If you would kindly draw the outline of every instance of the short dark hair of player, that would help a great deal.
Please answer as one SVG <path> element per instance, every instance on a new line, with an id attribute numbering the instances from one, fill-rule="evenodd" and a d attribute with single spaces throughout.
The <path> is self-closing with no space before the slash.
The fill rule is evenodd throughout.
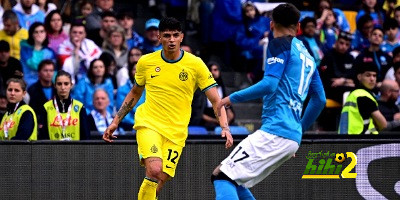
<path id="1" fill-rule="evenodd" d="M 309 17 L 305 17 L 300 23 L 300 27 L 303 32 L 308 23 L 313 23 L 314 25 L 315 26 L 316 26 L 316 22 L 315 18 Z"/>
<path id="2" fill-rule="evenodd" d="M 18 83 L 19 83 L 23 91 L 26 91 L 27 84 L 26 83 L 22 78 L 12 78 L 8 79 L 6 83 L 7 87 L 8 89 L 8 87 L 11 82 Z"/>
<path id="3" fill-rule="evenodd" d="M 106 17 L 112 17 L 116 19 L 117 19 L 116 14 L 114 12 L 108 11 L 104 11 L 101 15 L 101 19 L 104 19 Z"/>
<path id="4" fill-rule="evenodd" d="M 182 27 L 181 22 L 176 19 L 172 17 L 166 17 L 162 19 L 161 20 L 159 26 L 159 31 L 161 32 L 169 30 L 170 31 L 177 31 L 182 32 Z"/>
<path id="5" fill-rule="evenodd" d="M 384 21 L 383 26 L 383 30 L 386 31 L 392 29 L 398 28 L 398 22 L 393 18 L 388 18 Z"/>
<path id="6" fill-rule="evenodd" d="M 340 31 L 339 36 L 338 34 L 338 39 L 343 39 L 347 41 L 352 41 L 354 38 L 353 34 L 352 34 L 349 32 L 344 31 Z"/>
<path id="7" fill-rule="evenodd" d="M 70 80 L 71 81 L 72 81 L 71 74 L 63 70 L 59 70 L 57 73 L 56 77 L 55 78 L 56 82 L 58 78 L 58 77 L 63 76 L 67 76 Z"/>
<path id="8" fill-rule="evenodd" d="M 272 14 L 272 19 L 274 22 L 275 23 L 280 25 L 284 27 L 296 26 L 298 24 L 300 17 L 300 12 L 293 4 L 289 3 L 284 3 L 286 4 L 281 4 L 274 8 Z"/>
<path id="9" fill-rule="evenodd" d="M 43 60 L 39 63 L 38 68 L 38 72 L 40 72 L 44 67 L 48 65 L 52 65 L 53 66 L 53 70 L 55 70 L 55 64 L 52 60 L 48 59 L 44 59 L 46 60 Z"/>

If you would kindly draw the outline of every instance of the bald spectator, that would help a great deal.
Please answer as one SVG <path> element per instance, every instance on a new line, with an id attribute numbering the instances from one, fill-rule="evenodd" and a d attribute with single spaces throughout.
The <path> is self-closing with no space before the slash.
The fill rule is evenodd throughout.
<path id="1" fill-rule="evenodd" d="M 35 0 L 20 0 L 20 3 L 16 4 L 13 8 L 13 11 L 17 14 L 19 21 L 19 23 L 22 28 L 29 29 L 30 26 L 35 22 L 39 22 L 44 23 L 45 17 L 45 13 L 39 9 L 41 8 L 35 4 Z"/>
<path id="2" fill-rule="evenodd" d="M 86 18 L 86 29 L 89 31 L 96 29 L 100 29 L 101 27 L 101 17 L 102 13 L 106 11 L 110 11 L 113 12 L 114 0 L 95 0 L 95 6 L 91 14 L 89 14 Z"/>
<path id="3" fill-rule="evenodd" d="M 385 130 L 389 131 L 392 130 L 399 130 L 400 124 L 400 112 L 399 108 L 396 104 L 397 99 L 399 96 L 399 86 L 397 82 L 393 80 L 384 80 L 382 83 L 380 90 L 381 94 L 379 101 L 378 99 L 378 104 L 379 110 L 385 118 L 387 122 L 388 122 L 387 127 Z"/>
<path id="4" fill-rule="evenodd" d="M 159 39 L 158 38 L 159 33 L 159 29 L 158 27 L 160 22 L 158 19 L 152 18 L 148 20 L 147 20 L 145 24 L 145 29 L 143 49 L 143 54 L 151 53 L 156 51 L 162 49 L 162 45 Z"/>
<path id="5" fill-rule="evenodd" d="M 90 113 L 88 116 L 88 123 L 90 132 L 94 131 L 101 135 L 105 130 L 111 123 L 113 119 L 112 115 L 111 114 L 107 109 L 110 103 L 110 100 L 108 95 L 106 91 L 105 90 L 100 88 L 95 91 L 93 95 L 93 104 L 94 108 Z"/>
<path id="6" fill-rule="evenodd" d="M 15 12 L 11 10 L 6 10 L 8 11 L 5 11 L 2 18 L 3 20 L 4 25 L 4 29 L 0 31 L 0 38 L 8 42 L 10 46 L 10 52 L 11 56 L 17 59 L 20 59 L 20 41 L 28 39 L 28 30 L 20 27 L 18 18 Z"/>

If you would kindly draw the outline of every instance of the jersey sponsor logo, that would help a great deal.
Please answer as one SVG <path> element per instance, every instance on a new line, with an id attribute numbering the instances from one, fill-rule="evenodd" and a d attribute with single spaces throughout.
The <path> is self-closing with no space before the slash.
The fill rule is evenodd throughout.
<path id="1" fill-rule="evenodd" d="M 72 117 L 69 117 L 68 121 L 67 122 L 67 126 L 76 126 L 78 124 L 79 120 L 78 118 L 72 119 Z M 57 116 L 55 117 L 54 118 L 51 124 L 50 125 L 50 126 L 55 127 L 61 127 L 60 121 L 58 117 Z M 62 119 L 62 122 L 64 125 L 67 119 Z"/>
<path id="2" fill-rule="evenodd" d="M 186 81 L 188 78 L 188 73 L 183 70 L 182 71 L 181 73 L 180 71 L 179 78 L 181 81 Z"/>
<path id="3" fill-rule="evenodd" d="M 302 105 L 299 101 L 291 99 L 290 98 L 289 107 L 289 108 L 295 111 L 296 112 L 297 112 L 301 113 L 302 111 Z"/>
<path id="4" fill-rule="evenodd" d="M 161 70 L 161 68 L 160 67 L 156 67 L 155 70 L 155 72 L 160 72 Z"/>
<path id="5" fill-rule="evenodd" d="M 9 126 L 9 129 L 12 129 L 14 127 L 15 123 L 15 121 L 7 120 L 4 122 L 4 126 L 5 124 L 8 128 Z M 0 129 L 0 131 L 3 130 L 3 126 L 1 126 Z"/>
<path id="6" fill-rule="evenodd" d="M 75 138 L 75 134 L 74 132 L 70 133 L 65 133 L 64 136 L 65 134 L 65 139 L 62 135 L 62 134 L 57 132 L 57 133 L 54 134 L 54 136 L 56 139 L 67 140 L 71 140 L 71 138 Z"/>
<path id="7" fill-rule="evenodd" d="M 160 75 L 151 75 L 151 79 L 152 78 L 159 76 Z"/>
<path id="8" fill-rule="evenodd" d="M 279 63 L 283 64 L 284 62 L 284 60 L 280 58 L 276 57 L 272 57 L 267 59 L 267 64 L 273 64 L 278 62 Z"/>

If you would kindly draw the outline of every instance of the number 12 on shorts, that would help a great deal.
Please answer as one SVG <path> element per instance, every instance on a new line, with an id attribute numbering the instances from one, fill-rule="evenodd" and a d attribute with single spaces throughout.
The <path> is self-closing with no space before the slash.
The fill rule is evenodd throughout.
<path id="1" fill-rule="evenodd" d="M 240 146 L 239 146 L 237 151 L 231 156 L 231 159 L 234 159 L 235 156 L 235 160 L 233 160 L 234 163 L 245 159 L 249 157 L 249 156 L 244 150 L 243 151 L 241 146 Z M 241 151 L 243 153 L 239 154 L 237 154 Z"/>

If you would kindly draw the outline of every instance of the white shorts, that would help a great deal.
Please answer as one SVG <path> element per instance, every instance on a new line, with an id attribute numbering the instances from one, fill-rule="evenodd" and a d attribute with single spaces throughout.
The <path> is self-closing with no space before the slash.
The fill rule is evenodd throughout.
<path id="1" fill-rule="evenodd" d="M 251 188 L 252 187 L 264 179 L 276 169 L 295 154 L 299 147 L 297 142 L 278 136 L 270 134 L 261 130 L 258 130 L 250 135 L 238 144 L 228 157 L 220 163 L 223 165 L 219 169 L 238 184 L 247 188 Z"/>

